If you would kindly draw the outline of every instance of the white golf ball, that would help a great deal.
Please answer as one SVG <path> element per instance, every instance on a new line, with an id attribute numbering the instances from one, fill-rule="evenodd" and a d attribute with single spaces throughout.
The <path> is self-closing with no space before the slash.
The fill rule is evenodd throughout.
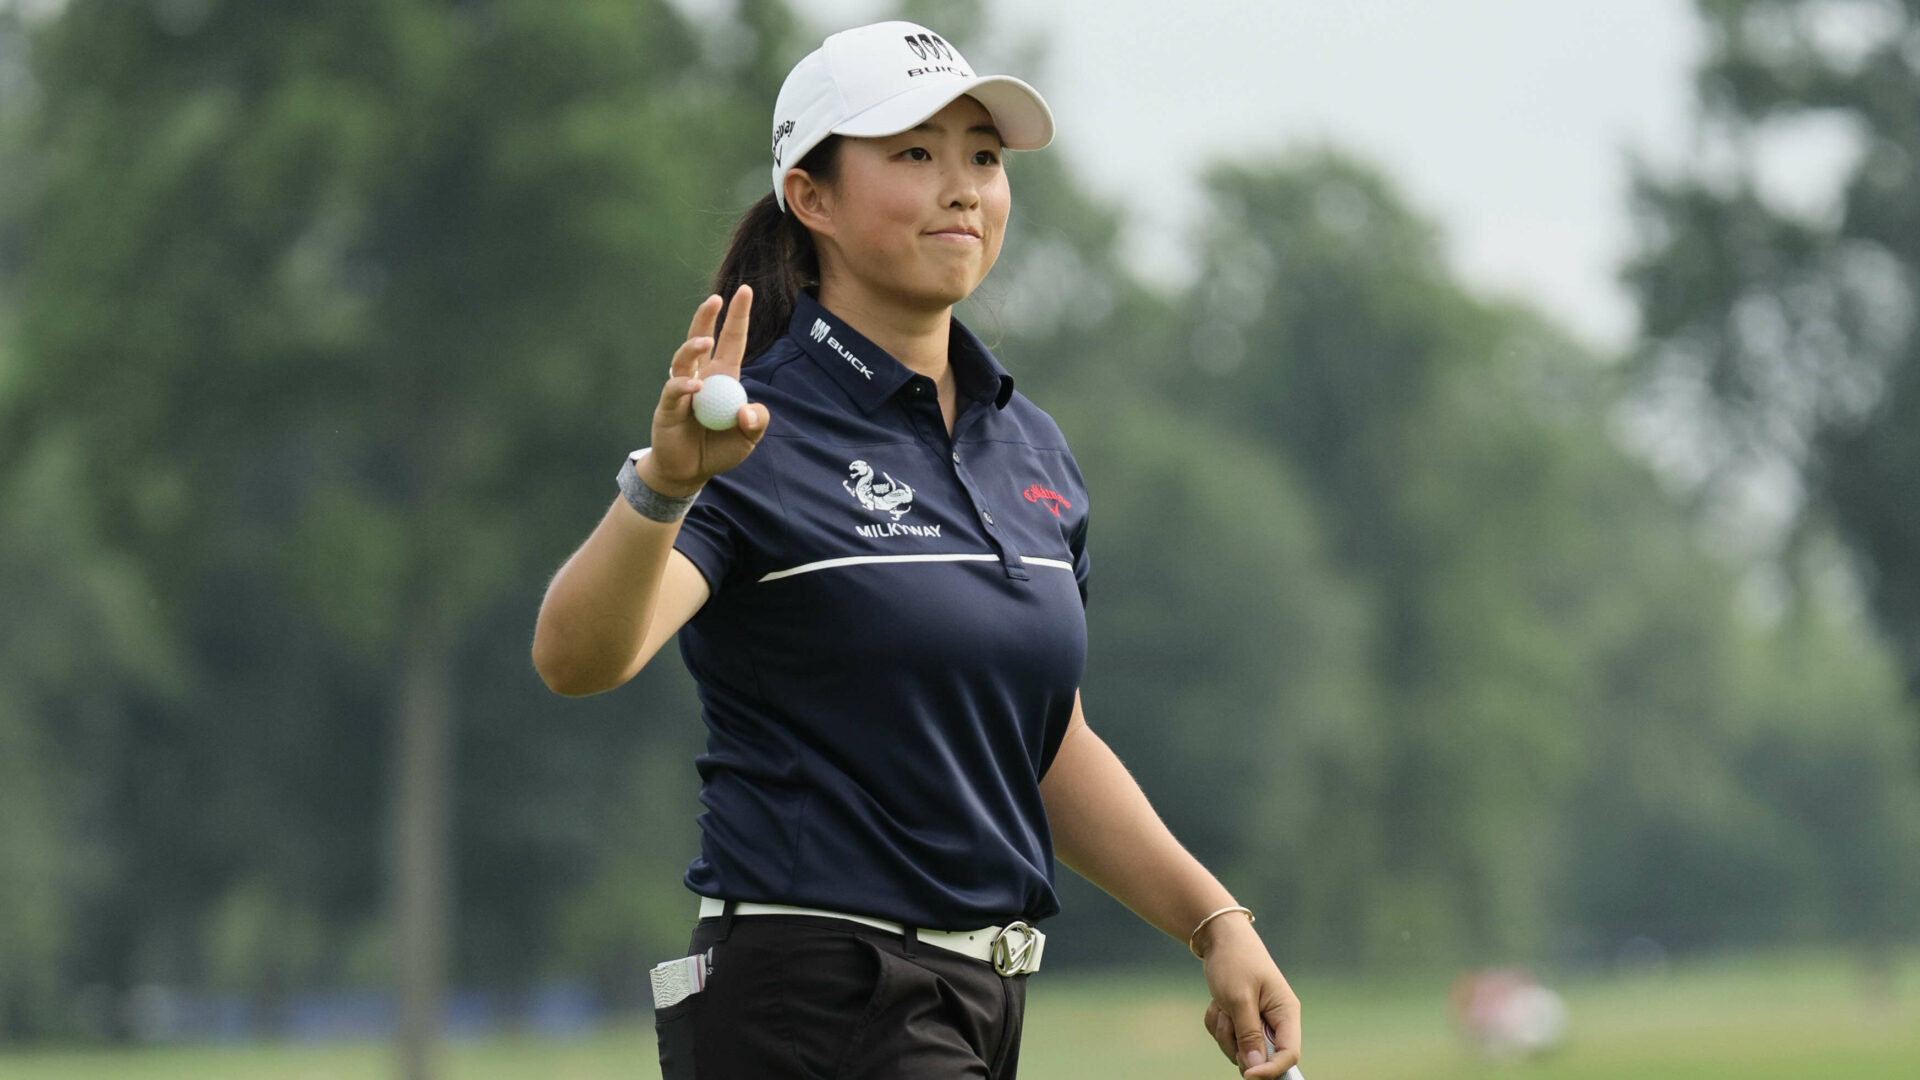
<path id="1" fill-rule="evenodd" d="M 693 395 L 692 404 L 696 420 L 706 428 L 718 431 L 736 427 L 738 409 L 748 403 L 747 394 L 739 381 L 729 375 L 716 374 L 702 377 L 702 388 Z"/>

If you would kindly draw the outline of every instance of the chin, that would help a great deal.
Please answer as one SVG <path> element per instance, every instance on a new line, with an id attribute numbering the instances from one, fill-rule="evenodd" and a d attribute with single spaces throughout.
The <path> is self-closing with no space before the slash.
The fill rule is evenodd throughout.
<path id="1" fill-rule="evenodd" d="M 964 282 L 951 282 L 930 283 L 919 287 L 908 286 L 900 289 L 896 294 L 902 303 L 918 309 L 935 310 L 954 306 L 969 297 L 980 282 L 977 278 L 970 283 Z"/>
<path id="2" fill-rule="evenodd" d="M 934 284 L 932 290 L 943 298 L 943 303 L 949 305 L 956 304 L 972 295 L 984 281 L 990 267 L 981 267 L 977 272 L 958 277 L 947 278 Z"/>
<path id="3" fill-rule="evenodd" d="M 939 262 L 902 260 L 888 265 L 860 266 L 859 275 L 873 295 L 885 297 L 905 310 L 933 312 L 952 307 L 970 296 L 984 279 L 990 266 L 979 266 L 976 260 Z"/>

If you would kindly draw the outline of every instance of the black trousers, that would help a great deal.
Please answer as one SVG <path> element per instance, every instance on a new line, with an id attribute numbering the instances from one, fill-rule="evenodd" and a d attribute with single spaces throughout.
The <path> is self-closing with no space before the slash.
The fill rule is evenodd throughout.
<path id="1" fill-rule="evenodd" d="M 687 955 L 714 950 L 706 989 L 654 1014 L 664 1080 L 785 1080 L 1016 1080 L 1027 977 L 1002 977 L 991 965 L 893 933 L 842 920 L 804 916 L 758 915 L 702 919 L 695 926 Z"/>

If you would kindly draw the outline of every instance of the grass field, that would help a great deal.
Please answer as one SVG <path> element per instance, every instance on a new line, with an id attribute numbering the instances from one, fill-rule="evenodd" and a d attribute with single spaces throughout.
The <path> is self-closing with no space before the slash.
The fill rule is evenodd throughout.
<path id="1" fill-rule="evenodd" d="M 1920 955 L 1908 955 L 1897 973 L 1893 1000 L 1868 1000 L 1848 958 L 1831 953 L 1729 958 L 1627 979 L 1600 977 L 1561 984 L 1572 1022 L 1569 1046 L 1545 1062 L 1495 1065 L 1469 1057 L 1449 1029 L 1444 1006 L 1445 979 L 1368 980 L 1300 975 L 1294 979 L 1307 1009 L 1307 1055 L 1302 1071 L 1313 1080 L 1747 1080 L 1760 1076 L 1806 1074 L 1850 1080 L 1920 1080 Z M 1200 980 L 1157 973 L 1149 976 L 1039 976 L 1031 986 L 1022 1080 L 1178 1080 L 1235 1075 L 1199 1028 Z M 172 1048 L 124 1052 L 45 1051 L 0 1053 L 0 1080 L 386 1080 L 393 1072 L 384 1045 L 360 1044 Z M 447 1080 L 625 1080 L 658 1076 L 648 1025 L 638 1022 L 567 1042 L 512 1037 L 453 1043 L 447 1052 Z"/>

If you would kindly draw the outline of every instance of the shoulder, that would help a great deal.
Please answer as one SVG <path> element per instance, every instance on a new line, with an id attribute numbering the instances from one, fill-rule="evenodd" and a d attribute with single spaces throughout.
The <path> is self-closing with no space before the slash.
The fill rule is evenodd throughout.
<path id="1" fill-rule="evenodd" d="M 1016 388 L 999 415 L 997 437 L 1004 439 L 1017 438 L 1036 449 L 1053 451 L 1071 455 L 1065 435 L 1053 417 Z"/>
<path id="2" fill-rule="evenodd" d="M 751 390 L 756 387 L 767 390 L 785 391 L 804 381 L 804 365 L 795 364 L 804 358 L 804 354 L 796 341 L 789 334 L 776 339 L 763 353 L 743 364 L 740 377 L 743 384 Z"/>
<path id="3" fill-rule="evenodd" d="M 875 441 L 873 425 L 846 390 L 789 335 L 780 339 L 759 356 L 742 367 L 741 380 L 750 400 L 767 406 L 771 419 L 764 439 L 749 460 L 786 445 L 781 454 L 798 448 L 791 445 L 863 445 Z"/>
<path id="4" fill-rule="evenodd" d="M 743 365 L 740 378 L 752 401 L 766 403 L 775 414 L 784 409 L 787 420 L 797 420 L 804 416 L 818 421 L 848 412 L 852 405 L 845 393 L 808 355 L 792 335 L 779 339 L 759 356 Z M 780 416 L 776 415 L 775 426 L 768 429 L 769 438 L 783 435 L 778 429 Z"/>

